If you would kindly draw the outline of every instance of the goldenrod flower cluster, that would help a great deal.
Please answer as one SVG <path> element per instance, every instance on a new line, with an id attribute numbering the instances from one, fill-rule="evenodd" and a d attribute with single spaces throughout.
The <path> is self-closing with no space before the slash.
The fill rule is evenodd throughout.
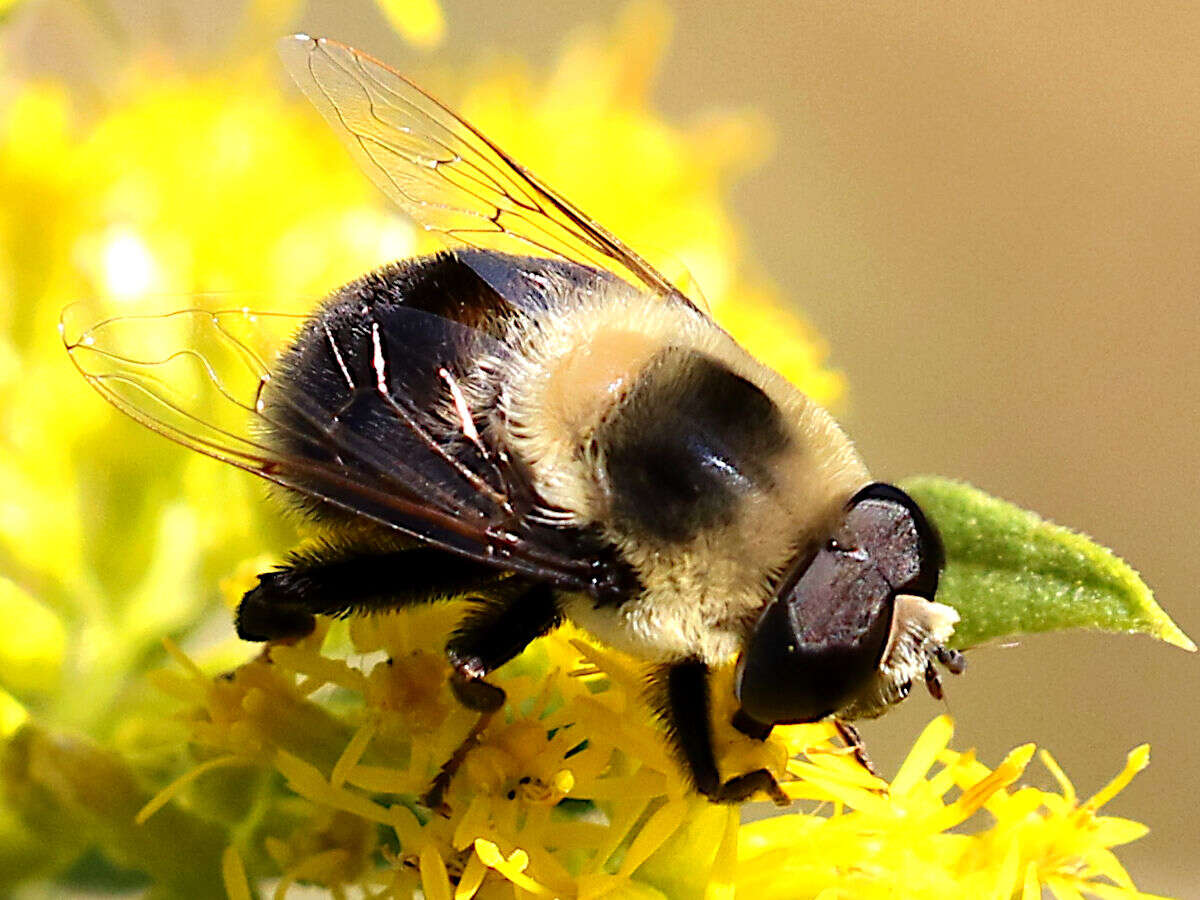
<path id="1" fill-rule="evenodd" d="M 731 703 L 719 701 L 715 718 L 722 761 L 734 770 L 767 765 L 780 774 L 794 809 L 744 826 L 738 808 L 713 805 L 691 792 L 667 753 L 653 714 L 641 699 L 644 666 L 566 629 L 546 638 L 499 674 L 509 698 L 503 714 L 486 728 L 447 790 L 447 810 L 433 813 L 417 801 L 470 730 L 477 715 L 458 706 L 445 684 L 449 671 L 430 636 L 447 634 L 458 611 L 448 608 L 358 619 L 290 646 L 276 646 L 225 676 L 211 679 L 174 647 L 181 669 L 156 673 L 155 682 L 184 702 L 193 744 L 202 762 L 156 796 L 138 815 L 144 821 L 182 794 L 201 805 L 228 791 L 227 783 L 263 783 L 265 772 L 287 784 L 284 792 L 263 788 L 246 830 L 224 855 L 224 877 L 229 897 L 252 897 L 245 854 L 279 871 L 276 897 L 298 882 L 322 885 L 340 896 L 357 886 L 368 896 L 448 898 L 494 897 L 625 898 L 745 897 L 792 898 L 1040 897 L 1043 884 L 1058 897 L 1141 897 L 1109 848 L 1143 836 L 1145 826 L 1098 812 L 1148 761 L 1147 747 L 1135 749 L 1114 782 L 1083 803 L 1048 753 L 1041 759 L 1060 783 L 1060 793 L 1015 786 L 1035 753 L 1031 744 L 1016 749 L 994 768 L 948 747 L 953 727 L 945 716 L 930 723 L 890 784 L 863 770 L 824 724 L 780 728 L 765 744 L 740 736 L 727 725 Z"/>
<path id="2" fill-rule="evenodd" d="M 449 897 L 1036 897 L 1045 884 L 1058 896 L 1139 897 L 1109 848 L 1142 835 L 1144 827 L 1098 813 L 1147 758 L 1139 749 L 1112 786 L 1084 803 L 1048 757 L 1060 794 L 1016 787 L 1033 750 L 1021 747 L 993 769 L 948 748 L 949 723 L 932 723 L 890 785 L 861 770 L 822 724 L 789 728 L 758 744 L 728 729 L 728 709 L 717 709 L 720 760 L 729 771 L 773 767 L 797 802 L 787 814 L 742 826 L 738 809 L 712 805 L 690 793 L 641 699 L 641 667 L 567 629 L 540 641 L 497 675 L 509 698 L 449 785 L 447 818 L 416 801 L 475 720 L 449 698 L 440 648 L 456 610 L 450 607 L 352 621 L 260 656 L 233 640 L 228 603 L 296 540 L 295 524 L 269 512 L 256 484 L 123 421 L 91 393 L 67 361 L 55 330 L 61 308 L 87 297 L 116 314 L 158 311 L 196 292 L 221 292 L 236 303 L 292 312 L 374 265 L 427 248 L 381 200 L 266 56 L 225 62 L 210 74 L 183 74 L 154 59 L 136 60 L 114 80 L 106 106 L 87 108 L 64 85 L 5 79 L 0 126 L 0 498 L 0 798 L 0 894 L 39 879 L 61 890 L 146 890 L 156 897 L 285 896 L 294 884 L 324 885 L 334 896 Z M 711 119 L 680 130 L 649 112 L 646 92 L 668 23 L 660 7 L 631 7 L 613 33 L 576 37 L 547 75 L 508 61 L 467 73 L 449 100 L 482 130 L 676 278 L 694 277 L 720 320 L 751 349 L 823 404 L 837 400 L 842 382 L 824 364 L 824 350 L 762 280 L 750 276 L 722 198 L 731 175 L 761 151 L 764 130 L 751 116 Z M 442 26 L 437 4 L 424 0 L 417 39 L 431 40 Z M 164 667 L 163 635 L 177 663 Z"/>

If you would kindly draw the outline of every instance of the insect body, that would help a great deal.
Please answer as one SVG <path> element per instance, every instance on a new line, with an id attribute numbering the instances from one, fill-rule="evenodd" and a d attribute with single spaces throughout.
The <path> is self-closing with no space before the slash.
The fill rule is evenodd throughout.
<path id="1" fill-rule="evenodd" d="M 258 373 L 252 435 L 234 435 L 170 400 L 122 355 L 105 352 L 101 326 L 70 348 L 85 375 L 118 406 L 170 437 L 283 485 L 317 518 L 356 527 L 263 576 L 238 607 L 237 631 L 246 640 L 282 640 L 310 633 L 317 615 L 372 611 L 454 598 L 474 600 L 447 647 L 455 694 L 487 717 L 505 697 L 485 676 L 566 618 L 611 644 L 656 664 L 653 684 L 669 737 L 697 788 L 715 800 L 738 801 L 761 789 L 783 796 L 765 769 L 722 781 L 712 750 L 708 668 L 738 656 L 738 728 L 761 738 L 777 723 L 878 715 L 920 679 L 938 692 L 937 660 L 956 672 L 962 660 L 944 647 L 957 616 L 934 599 L 941 562 L 939 539 L 910 498 L 894 487 L 874 483 L 848 439 L 827 412 L 746 353 L 700 309 L 637 255 L 524 170 L 478 132 L 381 63 L 336 42 L 296 36 L 281 49 L 291 73 L 372 177 L 417 223 L 447 239 L 447 252 L 390 265 L 337 290 L 300 328 L 276 363 Z M 209 324 L 228 336 L 219 316 Z"/>

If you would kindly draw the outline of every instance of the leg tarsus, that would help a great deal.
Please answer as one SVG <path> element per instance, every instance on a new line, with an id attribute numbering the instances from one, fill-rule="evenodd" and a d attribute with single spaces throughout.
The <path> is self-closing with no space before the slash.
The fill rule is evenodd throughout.
<path id="1" fill-rule="evenodd" d="M 834 718 L 833 723 L 844 745 L 852 754 L 858 763 L 870 774 L 878 778 L 879 776 L 868 754 L 863 740 L 857 728 L 849 722 L 840 719 Z"/>
<path id="2" fill-rule="evenodd" d="M 950 649 L 938 643 L 932 650 L 932 658 L 928 660 L 924 674 L 925 681 L 928 691 L 933 698 L 940 701 L 944 698 L 944 693 L 940 674 L 934 665 L 934 658 L 950 673 L 956 675 L 961 674 L 965 671 L 967 662 L 965 656 L 959 651 Z"/>
<path id="3" fill-rule="evenodd" d="M 924 675 L 925 683 L 930 696 L 936 700 L 941 701 L 944 697 L 944 692 L 939 672 L 937 670 L 932 661 L 927 663 Z"/>
<path id="4" fill-rule="evenodd" d="M 503 689 L 485 680 L 489 673 L 518 655 L 531 641 L 547 633 L 560 623 L 561 618 L 552 588 L 512 578 L 504 582 L 498 597 L 483 598 L 456 630 L 446 648 L 447 657 L 453 668 L 450 680 L 451 689 L 462 705 L 481 713 L 476 724 L 442 767 L 422 802 L 442 814 L 448 814 L 444 798 L 451 781 L 493 717 L 503 706 L 506 696 Z"/>
<path id="5" fill-rule="evenodd" d="M 951 649 L 939 644 L 935 649 L 934 653 L 940 663 L 952 674 L 958 675 L 963 673 L 966 669 L 967 661 L 964 654 L 960 651 Z"/>
<path id="6" fill-rule="evenodd" d="M 712 799 L 725 803 L 740 803 L 749 799 L 756 793 L 761 791 L 769 795 L 777 807 L 787 807 L 791 805 L 791 799 L 783 790 L 773 773 L 764 768 L 755 770 L 729 779 L 722 784 Z"/>
<path id="7" fill-rule="evenodd" d="M 739 775 L 722 782 L 715 757 L 710 722 L 710 704 L 707 666 L 696 659 L 672 664 L 655 677 L 655 683 L 666 690 L 658 704 L 677 755 L 684 764 L 696 789 L 715 802 L 741 803 L 760 791 L 767 793 L 777 805 L 786 806 L 792 802 L 769 769 L 759 769 Z M 745 716 L 740 719 L 735 715 L 734 724 L 744 733 L 763 740 L 772 729 Z"/>
<path id="8" fill-rule="evenodd" d="M 445 801 L 445 794 L 453 778 L 469 753 L 479 742 L 481 736 L 495 714 L 495 710 L 481 713 L 471 730 L 451 756 L 442 766 L 427 792 L 422 796 L 420 802 L 432 811 L 448 819 L 452 812 Z"/>
<path id="9" fill-rule="evenodd" d="M 482 675 L 476 675 L 466 671 L 452 660 L 454 667 L 450 680 L 450 686 L 457 700 L 466 708 L 484 713 L 493 713 L 502 707 L 507 696 L 503 689 L 485 680 Z"/>

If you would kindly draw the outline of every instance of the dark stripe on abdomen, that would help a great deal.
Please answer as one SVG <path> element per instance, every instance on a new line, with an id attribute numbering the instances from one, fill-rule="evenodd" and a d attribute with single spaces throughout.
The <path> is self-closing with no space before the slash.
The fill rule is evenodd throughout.
<path id="1" fill-rule="evenodd" d="M 616 414 L 597 431 L 596 441 L 604 456 L 613 512 L 619 528 L 633 535 L 671 542 L 690 542 L 700 531 L 732 523 L 742 497 L 751 492 L 771 490 L 770 462 L 790 440 L 778 407 L 760 388 L 711 357 L 692 350 L 669 347 L 646 368 Z"/>

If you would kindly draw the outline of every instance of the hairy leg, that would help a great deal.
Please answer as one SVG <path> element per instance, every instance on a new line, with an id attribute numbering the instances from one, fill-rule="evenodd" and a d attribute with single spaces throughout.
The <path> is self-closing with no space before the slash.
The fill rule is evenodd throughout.
<path id="1" fill-rule="evenodd" d="M 242 639 L 263 641 L 304 637 L 315 628 L 315 616 L 397 609 L 419 604 L 469 598 L 474 604 L 450 638 L 445 651 L 452 666 L 451 687 L 461 704 L 481 713 L 475 725 L 442 768 L 423 800 L 432 809 L 443 810 L 443 794 L 462 762 L 506 697 L 502 689 L 484 680 L 486 675 L 519 654 L 531 641 L 547 633 L 562 621 L 552 588 L 433 548 L 379 549 L 352 543 L 328 543 L 291 555 L 284 566 L 260 576 L 258 585 L 244 596 L 237 612 L 237 631 Z"/>
<path id="2" fill-rule="evenodd" d="M 722 782 L 715 757 L 710 719 L 710 702 L 707 666 L 696 659 L 670 665 L 656 673 L 651 686 L 656 690 L 658 708 L 677 756 L 685 766 L 697 790 L 717 802 L 742 802 L 760 790 L 770 795 L 777 805 L 788 806 L 791 801 L 780 787 L 773 774 L 765 769 L 759 769 Z"/>
<path id="3" fill-rule="evenodd" d="M 498 569 L 432 548 L 419 546 L 409 549 L 383 550 L 354 543 L 328 543 L 292 554 L 284 565 L 259 577 L 259 584 L 243 597 L 235 618 L 238 635 L 244 640 L 263 641 L 304 637 L 315 628 L 315 615 L 345 615 L 350 613 L 402 608 L 411 605 L 451 599 L 488 590 L 505 577 Z"/>
<path id="4" fill-rule="evenodd" d="M 561 614 L 553 591 L 549 586 L 513 578 L 499 585 L 491 595 L 474 599 L 474 606 L 456 629 L 446 647 L 447 656 L 453 668 L 450 685 L 462 705 L 480 712 L 477 722 L 440 771 L 422 802 L 432 809 L 445 813 L 444 795 L 454 775 L 494 715 L 503 705 L 505 698 L 503 689 L 485 680 L 486 675 L 518 655 L 531 641 L 549 632 L 561 623 Z"/>

